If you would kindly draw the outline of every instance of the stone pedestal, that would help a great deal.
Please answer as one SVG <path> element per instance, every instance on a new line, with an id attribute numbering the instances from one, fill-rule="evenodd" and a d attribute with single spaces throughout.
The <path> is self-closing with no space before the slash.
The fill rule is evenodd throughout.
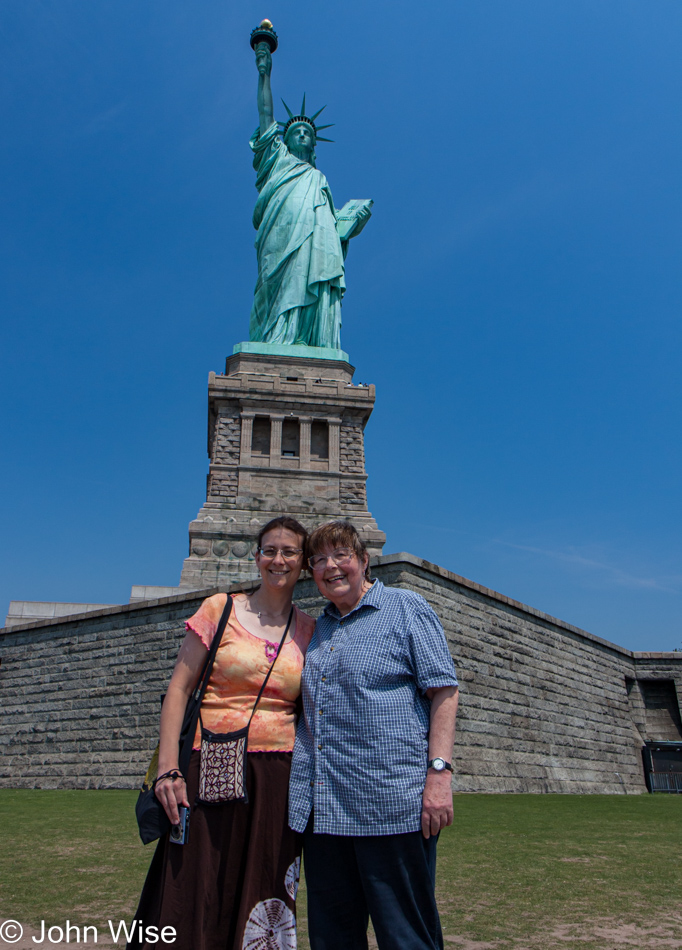
<path id="1" fill-rule="evenodd" d="M 182 588 L 206 588 L 244 581 L 258 576 L 254 561 L 254 540 L 261 526 L 273 517 L 288 513 L 309 528 L 331 519 L 349 518 L 360 532 L 373 556 L 381 553 L 385 538 L 367 508 L 364 454 L 364 429 L 375 402 L 375 387 L 370 385 L 352 385 L 354 367 L 342 360 L 238 351 L 227 359 L 225 375 L 209 374 L 208 454 L 210 459 L 206 502 L 189 528 L 190 548 L 179 583 Z"/>

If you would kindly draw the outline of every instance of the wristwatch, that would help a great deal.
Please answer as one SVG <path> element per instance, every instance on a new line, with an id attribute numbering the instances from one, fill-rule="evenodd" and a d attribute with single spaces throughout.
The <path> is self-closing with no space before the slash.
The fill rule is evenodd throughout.
<path id="1" fill-rule="evenodd" d="M 453 772 L 453 768 L 451 764 L 443 759 L 442 757 L 436 757 L 428 762 L 427 768 L 433 768 L 437 772 L 441 772 L 445 770 Z"/>

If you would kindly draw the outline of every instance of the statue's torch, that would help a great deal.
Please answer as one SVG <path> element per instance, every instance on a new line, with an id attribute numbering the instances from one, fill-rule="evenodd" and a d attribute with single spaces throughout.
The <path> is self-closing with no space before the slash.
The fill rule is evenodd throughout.
<path id="1" fill-rule="evenodd" d="M 277 34 L 274 32 L 272 22 L 264 18 L 260 25 L 251 32 L 250 41 L 250 45 L 255 51 L 258 44 L 263 43 L 267 44 L 271 53 L 274 53 L 278 46 L 278 41 Z"/>

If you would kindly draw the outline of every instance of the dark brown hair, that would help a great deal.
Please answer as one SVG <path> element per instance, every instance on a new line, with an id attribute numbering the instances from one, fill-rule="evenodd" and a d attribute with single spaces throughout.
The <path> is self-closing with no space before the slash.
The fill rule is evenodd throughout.
<path id="1" fill-rule="evenodd" d="M 289 530 L 297 535 L 301 537 L 301 546 L 305 554 L 308 537 L 308 532 L 297 520 L 289 516 L 280 516 L 273 519 L 262 527 L 257 537 L 257 548 L 260 549 L 264 536 L 270 531 L 280 528 Z"/>
<path id="2" fill-rule="evenodd" d="M 308 559 L 321 551 L 325 547 L 335 548 L 342 547 L 349 547 L 354 551 L 361 563 L 368 554 L 366 544 L 361 538 L 357 530 L 350 521 L 338 520 L 325 523 L 314 529 L 308 538 L 305 555 L 307 564 Z M 365 578 L 370 581 L 371 573 L 368 559 L 365 571 Z"/>

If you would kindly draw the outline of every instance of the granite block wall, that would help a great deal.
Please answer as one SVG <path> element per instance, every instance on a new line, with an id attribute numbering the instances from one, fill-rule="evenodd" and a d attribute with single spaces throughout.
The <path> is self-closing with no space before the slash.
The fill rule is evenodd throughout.
<path id="1" fill-rule="evenodd" d="M 385 583 L 416 590 L 428 600 L 440 615 L 460 677 L 461 701 L 455 760 L 455 787 L 461 791 L 638 793 L 646 791 L 640 754 L 643 740 L 669 738 L 679 732 L 679 702 L 682 697 L 682 654 L 635 654 L 406 553 L 375 558 L 373 572 Z M 194 612 L 207 592 L 189 592 L 160 600 L 103 609 L 75 617 L 17 626 L 0 631 L 0 787 L 135 787 L 140 782 L 157 739 L 160 694 L 164 692 L 184 630 L 184 620 Z M 315 615 L 323 604 L 311 579 L 300 581 L 296 601 Z M 647 698 L 658 695 L 655 684 L 678 703 L 678 714 Z"/>
<path id="2" fill-rule="evenodd" d="M 196 610 L 202 599 L 196 596 L 156 601 L 153 606 L 111 608 L 64 622 L 41 626 L 35 624 L 0 632 L 0 696 L 3 712 L 0 728 L 0 786 L 55 788 L 130 788 L 140 784 L 156 741 L 161 695 L 165 690 L 184 629 L 184 619 Z"/>
<path id="3" fill-rule="evenodd" d="M 635 729 L 628 696 L 628 682 L 641 678 L 673 679 L 679 698 L 682 694 L 682 655 L 666 654 L 644 658 L 455 576 L 425 562 L 421 563 L 385 563 L 381 576 L 385 582 L 419 591 L 440 615 L 461 680 L 461 706 L 456 754 L 457 788 L 463 791 L 536 792 L 646 792 L 640 749 L 645 738 L 668 738 L 662 735 L 643 735 Z"/>
<path id="4" fill-rule="evenodd" d="M 340 429 L 340 471 L 346 473 L 364 475 L 365 467 L 363 429 L 362 420 L 358 419 L 351 413 L 346 413 Z"/>

